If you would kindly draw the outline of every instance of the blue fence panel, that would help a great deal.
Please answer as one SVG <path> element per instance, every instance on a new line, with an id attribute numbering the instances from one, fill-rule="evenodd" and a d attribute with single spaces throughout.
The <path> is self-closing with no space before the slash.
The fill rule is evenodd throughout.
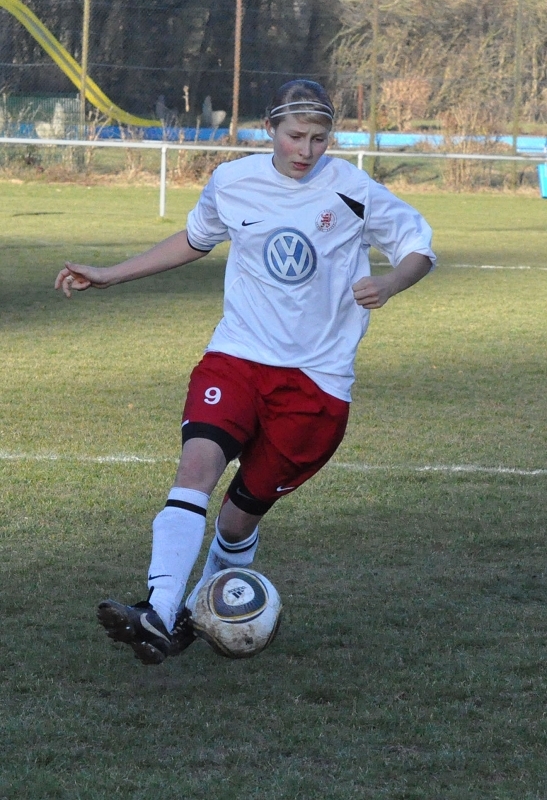
<path id="1" fill-rule="evenodd" d="M 138 139 L 171 142 L 210 142 L 225 139 L 229 136 L 229 128 L 202 128 L 154 127 L 132 128 L 130 135 L 123 136 L 119 125 L 110 125 L 98 129 L 98 137 L 102 139 Z M 436 148 L 443 143 L 443 137 L 439 134 L 384 132 L 377 132 L 376 137 L 376 147 L 381 150 L 413 147 L 425 142 Z M 339 131 L 334 134 L 337 146 L 357 148 L 368 150 L 370 141 L 368 132 Z M 540 136 L 518 136 L 517 141 L 517 152 L 530 155 L 547 154 L 547 138 Z M 251 143 L 270 142 L 270 138 L 264 128 L 239 128 L 237 137 L 238 141 Z M 5 130 L 0 130 L 0 134 L 24 138 L 38 138 L 34 124 L 17 124 L 7 125 Z M 79 138 L 78 126 L 68 125 L 65 132 L 66 138 Z M 513 140 L 511 136 L 499 136 L 498 141 L 512 147 Z"/>
<path id="2" fill-rule="evenodd" d="M 540 192 L 542 198 L 547 198 L 547 163 L 543 164 L 539 164 L 537 168 Z"/>

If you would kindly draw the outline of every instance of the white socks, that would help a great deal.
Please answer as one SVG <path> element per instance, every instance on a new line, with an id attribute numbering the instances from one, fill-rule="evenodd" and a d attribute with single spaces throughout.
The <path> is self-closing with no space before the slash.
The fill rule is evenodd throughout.
<path id="1" fill-rule="evenodd" d="M 212 540 L 202 576 L 186 600 L 186 605 L 191 606 L 200 588 L 212 575 L 221 570 L 234 567 L 246 567 L 252 563 L 259 543 L 259 536 L 258 525 L 247 539 L 237 543 L 229 543 L 222 536 L 218 528 L 218 517 L 215 523 L 216 534 Z"/>
<path id="2" fill-rule="evenodd" d="M 173 487 L 169 493 L 165 508 L 157 515 L 153 523 L 153 534 L 152 553 L 147 586 L 153 591 L 149 601 L 164 623 L 168 631 L 172 630 L 177 612 L 183 597 L 187 581 L 201 548 L 204 536 L 209 495 L 196 490 Z"/>

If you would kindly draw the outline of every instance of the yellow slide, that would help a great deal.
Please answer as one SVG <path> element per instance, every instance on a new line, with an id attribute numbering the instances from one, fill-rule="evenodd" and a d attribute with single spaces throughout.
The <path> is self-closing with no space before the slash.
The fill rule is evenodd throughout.
<path id="1" fill-rule="evenodd" d="M 0 0 L 0 6 L 6 9 L 10 13 L 24 26 L 79 90 L 81 89 L 81 67 L 29 8 L 20 0 Z M 162 123 L 157 120 L 153 120 L 137 117 L 124 111 L 115 105 L 110 100 L 90 77 L 86 75 L 85 88 L 86 99 L 94 106 L 108 117 L 124 124 L 136 126 L 161 127 Z"/>

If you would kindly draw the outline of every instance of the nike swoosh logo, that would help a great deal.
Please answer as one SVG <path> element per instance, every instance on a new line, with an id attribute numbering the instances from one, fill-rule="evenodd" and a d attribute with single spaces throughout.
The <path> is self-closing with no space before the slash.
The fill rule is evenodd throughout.
<path id="1" fill-rule="evenodd" d="M 248 222 L 244 220 L 241 224 L 242 224 L 243 227 L 246 227 L 251 225 L 258 224 L 261 222 L 263 222 L 263 220 L 254 221 Z"/>
<path id="2" fill-rule="evenodd" d="M 238 486 L 236 489 L 236 494 L 248 500 L 252 500 L 253 498 L 242 492 Z"/>
<path id="3" fill-rule="evenodd" d="M 148 579 L 149 581 L 162 577 L 172 577 L 171 575 L 167 574 L 159 574 L 154 576 L 150 575 L 149 574 Z"/>
<path id="4" fill-rule="evenodd" d="M 286 487 L 280 486 L 276 488 L 276 491 L 279 492 L 287 491 L 297 488 L 293 486 Z"/>
<path id="5" fill-rule="evenodd" d="M 165 641 L 170 642 L 170 639 L 163 633 L 156 628 L 149 622 L 147 618 L 146 613 L 142 613 L 140 617 L 140 622 L 143 628 L 154 635 L 158 636 L 165 640 Z"/>

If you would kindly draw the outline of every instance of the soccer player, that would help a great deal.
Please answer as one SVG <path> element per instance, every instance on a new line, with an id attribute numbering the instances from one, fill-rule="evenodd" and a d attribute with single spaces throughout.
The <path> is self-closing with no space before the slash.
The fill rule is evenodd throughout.
<path id="1" fill-rule="evenodd" d="M 104 288 L 179 267 L 202 258 L 220 242 L 231 240 L 225 275 L 224 311 L 202 358 L 191 374 L 182 420 L 182 455 L 165 507 L 154 519 L 148 600 L 128 606 L 109 599 L 99 603 L 98 619 L 112 639 L 127 643 L 144 664 L 157 664 L 187 647 L 195 639 L 190 618 L 182 603 L 190 573 L 202 547 L 210 495 L 230 461 L 239 458 L 239 465 L 216 518 L 216 530 L 198 587 L 215 572 L 230 567 L 250 566 L 259 544 L 259 522 L 276 501 L 297 489 L 330 459 L 343 438 L 348 416 L 357 347 L 368 326 L 370 310 L 382 307 L 391 297 L 416 283 L 430 271 L 436 259 L 431 248 L 431 229 L 419 213 L 347 161 L 325 155 L 334 118 L 334 107 L 321 84 L 299 79 L 281 86 L 267 112 L 265 127 L 273 142 L 273 153 L 252 155 L 218 166 L 188 217 L 187 227 L 144 253 L 105 269 L 67 262 L 54 283 L 69 298 L 73 289 Z M 369 252 L 372 245 L 384 254 L 395 269 L 381 276 L 370 275 Z"/>

